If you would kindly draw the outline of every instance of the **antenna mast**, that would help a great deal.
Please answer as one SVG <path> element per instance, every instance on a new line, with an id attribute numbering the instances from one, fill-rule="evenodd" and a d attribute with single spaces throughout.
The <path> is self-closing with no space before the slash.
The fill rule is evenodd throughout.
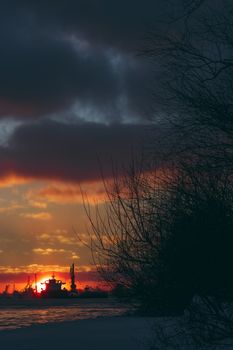
<path id="1" fill-rule="evenodd" d="M 72 292 L 76 292 L 77 290 L 76 291 L 75 276 L 75 270 L 74 263 L 73 263 L 70 268 L 70 272 L 71 284 L 71 290 Z"/>
<path id="2" fill-rule="evenodd" d="M 37 275 L 36 272 L 34 276 L 35 278 L 35 290 L 36 296 L 38 294 L 38 290 L 37 281 Z"/>

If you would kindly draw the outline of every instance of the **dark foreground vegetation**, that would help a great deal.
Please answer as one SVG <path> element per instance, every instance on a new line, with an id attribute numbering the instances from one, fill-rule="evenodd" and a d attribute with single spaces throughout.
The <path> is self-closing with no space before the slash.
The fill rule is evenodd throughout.
<path id="1" fill-rule="evenodd" d="M 233 335 L 233 318 L 229 308 L 233 301 L 233 102 L 233 6 L 231 1 L 216 2 L 204 1 L 180 1 L 182 11 L 171 15 L 168 22 L 159 23 L 159 28 L 150 33 L 143 53 L 159 71 L 154 90 L 154 109 L 155 121 L 163 125 L 163 139 L 154 140 L 152 130 L 149 152 L 140 163 L 135 162 L 124 177 L 114 174 L 114 183 L 110 185 L 105 183 L 108 200 L 104 214 L 97 210 L 94 220 L 87 206 L 87 212 L 93 228 L 94 238 L 91 243 L 94 260 L 105 279 L 116 287 L 117 294 L 128 298 L 137 304 L 142 312 L 157 315 L 176 315 L 188 310 L 193 339 L 205 342 L 216 342 Z"/>

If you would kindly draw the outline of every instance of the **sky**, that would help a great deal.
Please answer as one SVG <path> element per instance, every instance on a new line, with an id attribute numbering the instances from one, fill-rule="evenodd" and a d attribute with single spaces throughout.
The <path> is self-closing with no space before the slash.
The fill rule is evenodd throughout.
<path id="1" fill-rule="evenodd" d="M 148 129 L 152 122 L 150 84 L 152 75 L 150 64 L 141 54 L 147 35 L 159 19 L 165 3 L 171 6 L 170 1 L 149 0 L 145 1 L 135 0 L 59 0 L 55 1 L 1 0 L 0 5 L 0 223 L 0 290 L 8 283 L 26 283 L 27 274 L 39 273 L 48 275 L 52 271 L 58 274 L 69 271 L 69 265 L 74 262 L 82 280 L 94 279 L 90 272 L 93 268 L 89 250 L 77 239 L 75 232 L 85 241 L 89 225 L 84 210 L 80 188 L 88 195 L 92 208 L 98 203 L 103 208 L 105 196 L 101 177 L 111 180 L 113 164 L 127 165 L 133 154 L 139 154 L 144 147 Z M 154 132 L 160 133 L 158 124 Z"/>

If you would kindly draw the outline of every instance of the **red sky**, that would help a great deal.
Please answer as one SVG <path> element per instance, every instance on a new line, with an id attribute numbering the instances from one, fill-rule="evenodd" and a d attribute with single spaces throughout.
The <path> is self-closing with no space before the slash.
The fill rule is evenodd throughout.
<path id="1" fill-rule="evenodd" d="M 69 271 L 69 267 L 73 261 L 77 267 L 78 277 L 84 284 L 96 279 L 89 270 L 93 270 L 92 261 L 90 252 L 82 242 L 87 243 L 89 238 L 87 233 L 89 224 L 87 220 L 80 191 L 80 185 L 68 182 L 27 180 L 11 176 L 0 183 L 0 223 L 1 227 L 0 242 L 0 290 L 5 287 L 5 284 L 22 283 L 21 287 L 26 284 L 28 274 L 32 276 L 36 273 L 50 275 L 53 271 L 57 274 L 63 274 Z M 92 209 L 97 204 L 102 206 L 104 199 L 103 186 L 101 182 L 86 182 L 81 185 L 83 190 L 88 196 Z M 78 240 L 77 234 L 83 241 Z"/>
<path id="2" fill-rule="evenodd" d="M 91 252 L 78 240 L 74 230 L 86 243 L 90 226 L 83 207 L 83 201 L 80 189 L 88 195 L 91 211 L 98 204 L 100 211 L 104 210 L 104 188 L 101 178 L 111 179 L 113 167 L 117 167 L 120 173 L 134 155 L 140 155 L 151 121 L 146 112 L 151 100 L 146 87 L 151 78 L 151 67 L 137 52 L 141 35 L 162 8 L 161 1 L 148 0 L 148 6 L 141 6 L 140 2 L 134 0 L 133 11 L 131 2 L 120 0 L 114 3 L 103 0 L 98 0 L 98 6 L 91 0 L 60 0 L 55 6 L 53 1 L 24 1 L 22 6 L 15 0 L 10 1 L 0 1 L 0 34 L 1 44 L 0 67 L 0 278 L 1 286 L 12 281 L 25 283 L 27 274 L 57 272 L 64 273 L 74 261 L 79 273 L 86 272 L 89 281 L 88 272 L 92 267 Z M 153 132 L 153 137 L 158 137 L 162 131 L 158 125 Z"/>
<path id="3" fill-rule="evenodd" d="M 14 287 L 16 290 L 21 291 L 24 289 L 27 284 L 28 278 L 29 276 L 33 287 L 35 286 L 35 275 L 31 273 L 27 274 L 28 273 L 6 273 L 0 275 L 0 293 L 5 289 L 6 285 L 9 285 L 9 292 L 12 292 Z M 82 289 L 86 286 L 94 287 L 98 286 L 105 289 L 107 288 L 106 284 L 102 281 L 97 273 L 93 271 L 87 272 L 78 272 L 76 267 L 75 277 L 76 275 L 76 284 L 78 289 Z M 44 273 L 43 272 L 37 273 L 37 281 L 38 291 L 42 287 L 40 283 L 50 278 L 54 272 L 55 278 L 59 279 L 66 283 L 64 287 L 68 289 L 70 288 L 70 277 L 68 272 L 57 272 L 52 271 Z"/>

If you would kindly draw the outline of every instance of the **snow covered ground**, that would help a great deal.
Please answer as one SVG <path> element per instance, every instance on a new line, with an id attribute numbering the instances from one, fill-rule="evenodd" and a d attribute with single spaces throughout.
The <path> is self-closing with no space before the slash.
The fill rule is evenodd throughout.
<path id="1" fill-rule="evenodd" d="M 0 332 L 0 349 L 16 350 L 57 350 L 69 348 L 73 349 L 90 350 L 142 350 L 150 348 L 152 332 L 152 327 L 153 319 L 141 317 L 106 317 L 101 318 L 80 320 L 70 322 L 54 323 L 43 325 L 38 325 L 19 329 Z"/>
<path id="2" fill-rule="evenodd" d="M 233 350 L 233 335 L 229 334 L 228 339 L 223 340 L 221 345 L 211 344 L 203 346 L 193 343 L 188 334 L 185 321 L 186 317 L 147 317 L 125 316 L 115 316 L 111 317 L 99 317 L 91 319 L 83 319 L 72 321 L 68 321 L 57 323 L 48 323 L 41 325 L 33 325 L 24 328 L 9 330 L 4 330 L 0 332 L 0 349 L 16 350 L 57 350 L 69 348 L 80 350 L 173 350 Z M 32 313 L 37 310 L 32 309 Z"/>

